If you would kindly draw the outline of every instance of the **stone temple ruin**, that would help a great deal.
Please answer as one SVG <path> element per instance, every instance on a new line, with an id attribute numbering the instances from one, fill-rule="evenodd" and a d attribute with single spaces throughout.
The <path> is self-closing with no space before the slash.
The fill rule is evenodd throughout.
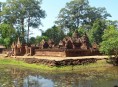
<path id="1" fill-rule="evenodd" d="M 73 33 L 72 37 L 73 38 L 69 37 L 64 38 L 61 42 L 60 40 L 59 47 L 65 47 L 67 49 L 79 49 L 86 50 L 90 48 L 91 47 L 89 41 L 89 40 L 86 34 L 81 37 L 79 35 L 77 31 Z"/>
<path id="2" fill-rule="evenodd" d="M 93 45 L 91 45 L 89 40 L 87 34 L 82 35 L 84 36 L 79 36 L 78 32 L 76 30 L 70 38 L 69 36 L 65 37 L 62 41 L 61 39 L 58 45 L 55 45 L 55 42 L 51 39 L 47 40 L 49 41 L 42 40 L 39 45 L 40 46 L 31 46 L 23 45 L 21 44 L 19 38 L 17 42 L 18 43 L 13 43 L 12 46 L 13 55 L 28 55 L 33 56 L 31 55 L 40 56 L 47 56 L 62 57 L 68 57 L 83 56 L 98 55 L 99 55 L 98 46 L 95 42 Z"/>

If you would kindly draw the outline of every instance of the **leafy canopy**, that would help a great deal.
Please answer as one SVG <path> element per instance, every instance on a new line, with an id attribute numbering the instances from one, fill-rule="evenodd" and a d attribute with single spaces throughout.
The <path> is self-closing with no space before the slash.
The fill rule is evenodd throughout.
<path id="1" fill-rule="evenodd" d="M 5 45 L 7 47 L 9 47 L 13 38 L 16 38 L 14 37 L 16 32 L 12 25 L 3 23 L 1 24 L 0 25 L 0 44 Z"/>
<path id="2" fill-rule="evenodd" d="M 114 26 L 109 26 L 108 29 L 107 28 L 104 32 L 103 38 L 102 36 L 103 42 L 101 44 L 100 51 L 106 54 L 110 55 L 114 54 L 117 59 L 118 57 L 118 28 Z"/>
<path id="3" fill-rule="evenodd" d="M 0 37 L 4 38 L 8 37 L 12 37 L 14 35 L 15 31 L 15 30 L 12 25 L 3 23 L 4 24 L 0 24 Z"/>
<path id="4" fill-rule="evenodd" d="M 28 28 L 28 34 L 29 32 L 29 27 L 31 27 L 36 28 L 40 26 L 38 25 L 42 25 L 41 20 L 41 18 L 45 18 L 46 15 L 44 10 L 41 9 L 41 6 L 42 0 L 5 0 L 7 1 L 3 4 L 3 8 L 2 12 L 0 12 L 3 24 L 4 23 L 8 23 L 12 24 L 15 28 L 18 27 L 19 27 L 18 29 L 20 30 L 17 30 L 21 32 L 21 33 L 20 37 L 24 38 L 25 37 L 25 33 L 27 26 Z"/>
<path id="5" fill-rule="evenodd" d="M 102 37 L 104 33 L 104 31 L 106 28 L 106 24 L 104 20 L 97 19 L 93 24 L 93 25 L 89 32 L 89 36 L 91 43 L 96 42 L 98 45 L 101 41 L 102 43 Z"/>
<path id="6" fill-rule="evenodd" d="M 43 33 L 43 36 L 45 36 L 49 38 L 50 39 L 54 40 L 54 41 L 56 44 L 61 40 L 64 38 L 65 34 L 64 33 L 60 28 L 61 27 L 56 26 L 52 26 L 54 27 L 50 28 Z"/>
<path id="7" fill-rule="evenodd" d="M 92 25 L 95 20 L 98 19 L 105 19 L 110 16 L 109 12 L 108 14 L 105 8 L 104 7 L 102 8 L 103 7 L 95 8 L 97 7 L 92 7 L 89 5 L 89 1 L 87 0 L 73 0 L 71 1 L 65 4 L 67 5 L 59 11 L 61 12 L 59 13 L 57 21 L 55 23 L 63 28 L 67 28 L 71 31 L 75 31 L 75 29 L 79 29 L 77 28 L 83 25 Z"/>

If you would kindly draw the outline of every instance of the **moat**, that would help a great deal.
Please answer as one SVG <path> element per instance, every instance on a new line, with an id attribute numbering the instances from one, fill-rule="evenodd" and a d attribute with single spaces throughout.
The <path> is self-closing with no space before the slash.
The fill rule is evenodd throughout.
<path id="1" fill-rule="evenodd" d="M 40 70 L 34 70 L 34 71 L 27 69 L 19 69 L 15 67 L 6 66 L 1 65 L 0 68 L 0 87 L 115 87 L 113 86 L 118 85 L 118 67 L 110 67 L 104 68 L 100 70 L 97 69 L 91 70 L 88 69 L 79 71 L 61 72 L 47 72 L 49 71 L 40 72 Z"/>

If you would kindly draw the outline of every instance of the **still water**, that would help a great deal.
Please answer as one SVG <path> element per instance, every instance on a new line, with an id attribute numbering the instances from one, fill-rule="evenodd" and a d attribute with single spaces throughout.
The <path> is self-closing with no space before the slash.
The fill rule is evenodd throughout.
<path id="1" fill-rule="evenodd" d="M 115 87 L 113 86 L 118 85 L 118 67 L 105 68 L 107 69 L 96 71 L 98 70 L 94 70 L 88 71 L 90 70 L 79 71 L 65 72 L 57 73 L 56 71 L 52 73 L 50 72 L 45 72 L 43 73 L 39 71 L 34 71 L 23 69 L 13 68 L 9 67 L 1 67 L 0 65 L 0 87 Z"/>

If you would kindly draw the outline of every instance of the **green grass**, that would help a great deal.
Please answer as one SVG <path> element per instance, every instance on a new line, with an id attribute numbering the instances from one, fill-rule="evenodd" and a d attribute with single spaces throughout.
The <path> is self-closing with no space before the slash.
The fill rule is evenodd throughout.
<path id="1" fill-rule="evenodd" d="M 0 58 L 0 65 L 8 65 L 20 68 L 24 68 L 34 70 L 45 71 L 49 71 L 47 72 L 52 71 L 50 72 L 57 71 L 55 72 L 59 71 L 63 72 L 76 71 L 82 71 L 87 69 L 88 71 L 88 69 L 91 70 L 97 69 L 98 70 L 104 69 L 104 67 L 108 67 L 112 65 L 109 64 L 105 62 L 107 61 L 103 60 L 100 60 L 96 62 L 98 63 L 94 63 L 83 65 L 69 66 L 64 66 L 58 67 L 54 66 L 50 66 L 39 64 L 30 64 L 26 63 L 23 61 L 18 61 L 14 59 L 10 58 L 12 59 L 8 58 Z"/>
<path id="2" fill-rule="evenodd" d="M 9 65 L 21 68 L 34 69 L 47 70 L 54 70 L 55 67 L 51 67 L 51 68 L 45 65 L 41 65 L 40 63 L 40 65 L 32 64 L 25 63 L 24 61 L 18 61 L 14 59 L 6 58 L 0 58 L 0 64 L 3 65 Z"/>

